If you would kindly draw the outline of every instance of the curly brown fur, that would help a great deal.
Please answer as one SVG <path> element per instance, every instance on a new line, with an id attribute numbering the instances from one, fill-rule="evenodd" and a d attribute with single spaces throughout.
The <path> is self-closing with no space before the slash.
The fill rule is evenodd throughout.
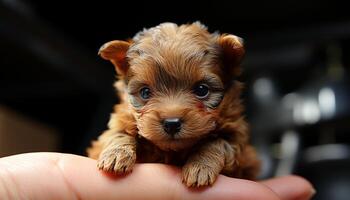
<path id="1" fill-rule="evenodd" d="M 239 178 L 254 179 L 258 173 L 259 165 L 254 149 L 249 145 L 248 127 L 242 115 L 243 109 L 240 98 L 242 84 L 234 79 L 240 75 L 240 62 L 244 54 L 242 40 L 234 35 L 209 33 L 205 26 L 197 22 L 179 26 L 172 23 L 164 23 L 151 29 L 146 29 L 135 36 L 132 41 L 111 41 L 102 46 L 99 52 L 102 58 L 109 60 L 113 63 L 119 76 L 119 80 L 115 85 L 118 90 L 121 101 L 115 108 L 109 123 L 109 129 L 103 133 L 88 151 L 89 156 L 98 160 L 98 166 L 101 170 L 119 173 L 130 172 L 135 162 L 161 162 L 182 166 L 182 181 L 188 186 L 203 186 L 213 184 L 219 173 Z M 176 133 L 169 134 L 164 124 L 165 119 L 177 119 L 181 124 Z M 209 94 L 205 97 L 198 95 L 198 88 L 209 87 Z M 140 92 L 145 86 L 148 90 L 149 98 L 143 98 Z"/>

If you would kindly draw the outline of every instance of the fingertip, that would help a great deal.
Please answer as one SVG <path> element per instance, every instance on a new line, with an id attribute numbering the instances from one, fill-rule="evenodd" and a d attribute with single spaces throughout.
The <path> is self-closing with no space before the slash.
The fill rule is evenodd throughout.
<path id="1" fill-rule="evenodd" d="M 263 200 L 279 200 L 278 196 L 269 188 L 262 184 L 252 181 L 242 179 L 232 178 L 220 175 L 213 185 L 202 188 L 197 189 L 187 188 L 185 185 L 185 189 L 182 193 L 182 199 L 186 199 L 201 200 L 205 199 L 208 200 L 230 200 L 234 199 L 249 200 L 254 200 L 258 199 Z"/>
<path id="2" fill-rule="evenodd" d="M 279 177 L 265 181 L 261 182 L 270 188 L 283 200 L 290 200 L 295 199 L 306 200 L 310 199 L 315 195 L 316 191 L 310 182 L 304 178 L 300 176 L 294 175 L 289 175 L 287 176 Z"/>
<path id="3" fill-rule="evenodd" d="M 316 193 L 316 191 L 312 184 L 306 179 L 300 176 L 295 175 L 291 175 L 290 178 L 290 179 L 294 179 L 290 182 L 296 183 L 294 184 L 299 184 L 299 190 L 295 193 L 299 195 L 300 196 L 296 199 L 303 199 L 308 200 L 312 198 Z"/>

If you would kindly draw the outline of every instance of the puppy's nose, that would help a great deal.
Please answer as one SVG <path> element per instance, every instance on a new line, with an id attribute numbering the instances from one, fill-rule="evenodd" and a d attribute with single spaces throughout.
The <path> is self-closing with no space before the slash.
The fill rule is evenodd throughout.
<path id="1" fill-rule="evenodd" d="M 163 121 L 163 127 L 166 133 L 170 134 L 168 135 L 173 135 L 177 133 L 181 130 L 181 120 L 178 118 L 168 118 Z"/>

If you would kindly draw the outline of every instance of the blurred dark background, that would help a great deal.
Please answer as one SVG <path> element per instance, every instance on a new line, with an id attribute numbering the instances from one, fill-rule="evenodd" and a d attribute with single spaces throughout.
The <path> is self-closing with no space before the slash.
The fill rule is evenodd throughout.
<path id="1" fill-rule="evenodd" d="M 151 27 L 163 22 L 187 23 L 199 20 L 208 26 L 211 32 L 218 30 L 224 33 L 232 33 L 244 38 L 247 50 L 242 81 L 246 82 L 246 90 L 243 96 L 247 109 L 246 115 L 251 125 L 252 141 L 257 147 L 263 162 L 262 178 L 293 173 L 304 176 L 314 184 L 318 193 L 314 199 L 348 199 L 350 195 L 350 103 L 349 76 L 350 54 L 350 16 L 347 6 L 339 1 L 243 1 L 146 1 L 142 2 L 124 1 L 77 1 L 59 0 L 43 1 L 21 0 L 0 0 L 0 156 L 31 151 L 56 151 L 80 154 L 84 154 L 92 139 L 96 138 L 105 128 L 113 105 L 117 100 L 112 86 L 115 74 L 112 65 L 97 57 L 97 50 L 105 42 L 116 39 L 127 39 L 145 27 Z"/>

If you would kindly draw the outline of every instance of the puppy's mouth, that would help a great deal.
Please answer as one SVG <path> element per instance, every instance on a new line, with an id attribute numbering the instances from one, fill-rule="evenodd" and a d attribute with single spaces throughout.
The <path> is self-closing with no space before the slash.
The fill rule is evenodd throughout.
<path id="1" fill-rule="evenodd" d="M 137 126 L 139 134 L 146 139 L 151 142 L 156 146 L 165 151 L 169 150 L 176 151 L 184 150 L 190 148 L 196 144 L 199 140 L 208 135 L 211 131 L 215 129 L 216 125 L 216 118 L 212 115 L 203 115 L 203 113 L 188 109 L 185 114 L 179 115 L 174 114 L 170 117 L 165 117 L 161 115 L 155 111 L 146 113 L 142 117 L 138 118 Z"/>
<path id="2" fill-rule="evenodd" d="M 178 151 L 192 147 L 198 140 L 198 138 L 178 138 L 173 137 L 165 139 L 161 140 L 157 140 L 153 141 L 152 142 L 161 149 L 165 151 L 169 151 L 170 150 L 174 151 Z"/>

